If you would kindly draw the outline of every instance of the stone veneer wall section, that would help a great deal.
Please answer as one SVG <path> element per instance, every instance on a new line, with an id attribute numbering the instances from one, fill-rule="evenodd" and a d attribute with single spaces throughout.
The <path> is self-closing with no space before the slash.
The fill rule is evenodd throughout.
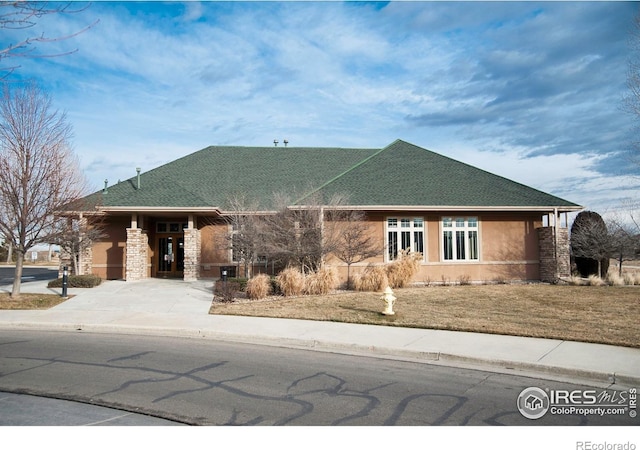
<path id="1" fill-rule="evenodd" d="M 60 279 L 62 277 L 65 265 L 67 267 L 69 275 L 87 275 L 92 274 L 92 247 L 87 247 L 84 251 L 80 260 L 79 273 L 75 274 L 75 267 L 72 256 L 66 251 L 62 249 L 60 250 L 58 274 Z"/>
<path id="2" fill-rule="evenodd" d="M 79 269 L 81 275 L 87 275 L 92 274 L 92 259 L 93 257 L 92 246 L 87 246 L 89 247 L 85 248 L 80 259 L 81 263 Z"/>
<path id="3" fill-rule="evenodd" d="M 541 281 L 550 282 L 556 282 L 561 278 L 565 278 L 570 276 L 570 261 L 569 232 L 568 228 L 555 228 L 557 235 L 555 238 L 557 245 L 554 241 L 554 227 L 542 227 L 537 229 L 538 233 L 539 252 L 540 262 L 540 277 Z"/>
<path id="4" fill-rule="evenodd" d="M 127 228 L 126 257 L 126 268 L 125 277 L 126 281 L 134 281 L 147 278 L 148 241 L 147 235 L 141 228 Z"/>
<path id="5" fill-rule="evenodd" d="M 69 253 L 61 248 L 60 252 L 59 261 L 58 278 L 62 278 L 64 269 L 65 265 L 66 266 L 69 274 L 73 274 L 73 264 L 71 256 Z"/>
<path id="6" fill-rule="evenodd" d="M 194 281 L 198 279 L 200 275 L 201 245 L 201 232 L 197 229 L 184 229 L 184 275 L 183 277 L 185 281 Z"/>

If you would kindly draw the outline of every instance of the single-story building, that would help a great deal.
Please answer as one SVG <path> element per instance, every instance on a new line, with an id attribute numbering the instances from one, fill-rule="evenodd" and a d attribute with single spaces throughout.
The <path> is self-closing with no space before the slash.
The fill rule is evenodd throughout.
<path id="1" fill-rule="evenodd" d="M 219 277 L 221 268 L 236 265 L 233 252 L 221 237 L 231 233 L 229 201 L 240 193 L 260 207 L 254 213 L 269 214 L 274 212 L 274 193 L 296 194 L 292 207 L 301 206 L 310 195 L 323 198 L 336 194 L 346 196 L 348 208 L 365 212 L 368 226 L 381 243 L 379 255 L 352 266 L 351 273 L 371 263 L 384 263 L 393 259 L 402 248 L 422 253 L 421 269 L 414 281 L 455 281 L 462 277 L 470 281 L 512 280 L 554 280 L 569 275 L 569 250 L 566 213 L 582 210 L 579 205 L 400 140 L 382 148 L 315 148 L 284 146 L 255 147 L 211 146 L 144 173 L 137 169 L 137 175 L 95 193 L 84 199 L 84 214 L 101 215 L 105 234 L 82 255 L 81 271 L 109 279 L 137 280 L 150 277 L 179 277 L 188 280 Z M 342 279 L 346 280 L 346 265 L 335 260 Z M 561 214 L 565 214 L 565 225 L 561 226 Z"/>

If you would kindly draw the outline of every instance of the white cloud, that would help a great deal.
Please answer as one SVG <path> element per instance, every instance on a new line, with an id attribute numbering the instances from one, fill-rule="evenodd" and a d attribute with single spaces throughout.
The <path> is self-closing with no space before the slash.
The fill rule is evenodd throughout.
<path id="1" fill-rule="evenodd" d="M 398 137 L 579 203 L 632 195 L 615 172 L 616 157 L 628 137 L 629 118 L 622 115 L 616 103 L 624 91 L 627 30 L 623 28 L 634 6 L 622 3 L 525 3 L 398 2 L 384 6 L 361 3 L 313 2 L 238 3 L 232 2 L 140 3 L 96 2 L 84 13 L 46 22 L 52 35 L 78 29 L 99 17 L 100 24 L 72 40 L 79 52 L 62 58 L 23 61 L 22 74 L 40 79 L 50 90 L 57 105 L 66 110 L 75 129 L 77 150 L 94 184 L 132 177 L 136 166 L 148 169 L 211 144 L 269 145 L 274 138 L 289 139 L 292 145 L 382 147 Z"/>

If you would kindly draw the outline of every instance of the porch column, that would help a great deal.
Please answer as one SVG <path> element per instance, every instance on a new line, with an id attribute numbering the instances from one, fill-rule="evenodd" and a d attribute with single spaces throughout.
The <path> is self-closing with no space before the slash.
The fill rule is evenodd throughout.
<path id="1" fill-rule="evenodd" d="M 146 232 L 142 229 L 138 228 L 137 215 L 132 214 L 131 228 L 126 229 L 127 234 L 126 251 L 126 262 L 125 281 L 134 281 L 147 278 L 148 244 L 148 237 Z"/>
<path id="2" fill-rule="evenodd" d="M 78 250 L 79 251 L 78 258 L 78 271 L 77 275 L 83 275 L 92 274 L 92 257 L 93 259 L 92 247 L 93 243 L 88 243 L 90 244 L 80 242 Z M 88 221 L 86 217 L 81 213 L 79 217 L 79 230 L 86 230 L 88 227 Z"/>
<path id="3" fill-rule="evenodd" d="M 186 281 L 194 281 L 198 279 L 200 275 L 201 249 L 201 233 L 198 229 L 193 215 L 189 215 L 188 222 L 188 227 L 184 231 L 184 272 L 183 279 Z"/>
<path id="4" fill-rule="evenodd" d="M 567 227 L 549 226 L 538 228 L 538 237 L 540 264 L 540 277 L 541 281 L 554 283 L 562 278 L 566 278 L 570 276 L 570 260 L 569 231 Z"/>

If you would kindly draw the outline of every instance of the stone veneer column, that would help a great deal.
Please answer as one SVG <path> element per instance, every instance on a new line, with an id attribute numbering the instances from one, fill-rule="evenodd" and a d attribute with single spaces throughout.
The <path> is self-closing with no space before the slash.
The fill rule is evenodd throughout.
<path id="1" fill-rule="evenodd" d="M 537 228 L 538 236 L 540 267 L 540 277 L 541 281 L 550 282 L 557 282 L 559 278 L 570 277 L 570 262 L 569 233 L 568 228 L 548 227 Z"/>
<path id="2" fill-rule="evenodd" d="M 193 228 L 184 230 L 184 275 L 183 277 L 185 281 L 194 281 L 198 279 L 200 275 L 201 247 L 201 234 L 200 230 Z"/>
<path id="3" fill-rule="evenodd" d="M 147 278 L 148 241 L 147 235 L 141 228 L 127 228 L 126 257 L 126 268 L 125 277 L 126 281 L 134 281 Z"/>
<path id="4" fill-rule="evenodd" d="M 80 258 L 80 265 L 79 270 L 81 275 L 87 275 L 92 274 L 92 246 L 88 246 L 88 247 L 84 249 Z"/>

